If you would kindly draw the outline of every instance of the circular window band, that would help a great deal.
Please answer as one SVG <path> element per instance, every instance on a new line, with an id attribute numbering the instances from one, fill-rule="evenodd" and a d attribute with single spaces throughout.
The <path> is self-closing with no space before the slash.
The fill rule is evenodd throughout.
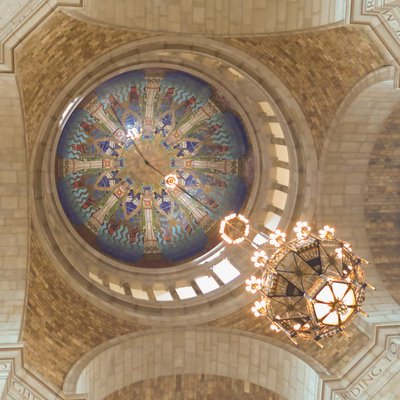
<path id="1" fill-rule="evenodd" d="M 110 296 L 114 297 L 113 303 L 121 305 L 134 315 L 150 313 L 152 308 L 162 308 L 164 316 L 180 314 L 185 308 L 187 313 L 193 305 L 197 310 L 203 306 L 205 313 L 213 303 L 214 313 L 224 314 L 228 309 L 229 299 L 247 303 L 251 301 L 243 295 L 241 286 L 247 267 L 239 255 L 231 254 L 231 250 L 220 245 L 211 252 L 195 260 L 180 268 L 174 267 L 163 275 L 158 273 L 143 275 L 135 271 L 131 274 L 124 269 L 115 269 L 114 265 L 92 257 L 91 261 L 77 262 L 81 257 L 68 257 L 68 262 L 79 271 L 78 280 L 99 296 L 106 299 Z M 245 74 L 238 76 L 242 71 L 222 61 L 205 55 L 201 58 L 205 64 L 212 62 L 217 71 L 212 77 L 225 83 L 227 75 L 231 80 L 230 87 L 240 91 L 246 90 L 253 98 L 247 95 L 240 99 L 239 113 L 257 141 L 261 141 L 262 155 L 269 160 L 268 167 L 264 166 L 263 185 L 255 189 L 250 195 L 254 204 L 247 211 L 256 226 L 265 225 L 265 231 L 271 230 L 284 219 L 286 225 L 292 211 L 296 191 L 291 194 L 291 181 L 296 181 L 297 167 L 294 145 L 287 142 L 289 131 L 275 105 L 263 88 L 254 89 L 256 83 Z M 150 60 L 157 58 L 159 67 L 171 67 L 171 58 L 176 60 L 180 53 L 186 54 L 186 65 L 174 65 L 174 68 L 197 74 L 203 68 L 196 53 L 181 50 L 152 52 L 140 56 L 145 63 L 136 64 L 133 57 L 126 59 L 124 68 L 119 61 L 119 71 L 124 71 L 134 68 L 153 67 L 157 63 Z M 72 255 L 76 246 L 75 237 L 65 238 L 65 233 L 59 224 L 59 217 L 54 209 L 45 218 L 50 222 L 52 235 L 62 235 L 66 242 L 63 248 L 63 263 L 65 263 L 65 253 Z M 43 181 L 49 183 L 49 167 L 43 169 Z M 52 121 L 54 127 L 63 113 L 59 108 L 57 119 Z M 115 66 L 110 63 L 110 68 L 115 75 Z M 55 192 L 45 198 L 48 203 Z M 47 162 L 49 154 L 53 150 L 47 147 Z M 92 79 L 93 85 L 100 79 Z M 86 85 L 86 92 L 90 89 L 90 85 Z M 161 52 L 164 60 L 160 63 Z M 247 91 L 253 86 L 253 92 Z M 258 236 L 255 240 L 263 240 Z M 70 97 L 76 98 L 77 93 Z M 219 310 L 214 309 L 219 304 Z M 107 78 L 107 73 L 102 75 Z M 246 111 L 243 116 L 244 107 Z"/>

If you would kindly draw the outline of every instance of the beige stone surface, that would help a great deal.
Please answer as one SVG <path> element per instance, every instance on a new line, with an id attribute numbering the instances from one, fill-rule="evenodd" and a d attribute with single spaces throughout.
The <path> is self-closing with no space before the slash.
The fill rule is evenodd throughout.
<path id="1" fill-rule="evenodd" d="M 320 155 L 326 134 L 341 103 L 352 88 L 358 81 L 369 73 L 386 64 L 385 58 L 363 28 L 338 28 L 319 32 L 275 36 L 243 37 L 223 39 L 228 43 L 255 57 L 273 71 L 291 91 L 304 113 L 311 131 L 318 156 Z"/>
<path id="2" fill-rule="evenodd" d="M 400 304 L 400 294 L 397 288 L 397 284 L 400 280 L 400 166 L 400 95 L 396 106 L 386 120 L 383 127 L 374 143 L 364 143 L 359 152 L 371 152 L 366 179 L 366 187 L 363 191 L 364 196 L 366 227 L 369 244 L 374 262 L 387 289 L 394 299 Z M 374 116 L 379 111 L 375 109 Z"/>
<path id="3" fill-rule="evenodd" d="M 321 149 L 327 128 L 331 122 L 340 103 L 358 79 L 384 63 L 384 59 L 363 30 L 341 28 L 318 33 L 307 33 L 275 37 L 248 37 L 224 39 L 230 44 L 247 52 L 270 68 L 287 86 L 299 102 L 313 133 L 317 149 Z M 31 269 L 27 312 L 24 339 L 27 343 L 26 361 L 29 366 L 55 384 L 60 386 L 67 370 L 87 351 L 111 338 L 143 327 L 133 323 L 114 322 L 98 328 L 107 318 L 104 313 L 98 320 L 98 310 L 85 301 L 81 308 L 85 309 L 87 334 L 76 337 L 72 334 L 79 330 L 80 319 L 73 317 L 76 311 L 75 303 L 83 302 L 57 274 L 48 260 L 46 266 L 53 273 L 45 275 L 41 258 L 46 257 L 37 237 L 32 236 L 31 249 Z M 143 38 L 146 34 L 106 28 L 83 22 L 59 12 L 50 17 L 19 46 L 16 52 L 17 68 L 23 99 L 29 149 L 35 140 L 48 106 L 69 79 L 78 71 L 107 50 L 132 40 Z M 361 348 L 366 341 L 364 336 L 354 328 L 355 340 L 348 343 L 349 352 L 344 357 L 333 344 L 326 353 L 319 353 L 307 345 L 302 351 L 311 352 L 321 363 L 333 371 L 341 365 L 345 365 Z M 270 335 L 265 324 L 255 320 L 246 309 L 244 319 L 242 311 L 214 324 L 218 326 Z M 49 314 L 44 306 L 49 303 L 54 305 L 53 311 Z M 6 199 L 4 205 L 8 206 L 14 199 Z M 52 349 L 43 356 L 42 348 Z M 339 337 L 337 343 L 344 344 L 344 339 Z M 49 319 L 43 327 L 43 318 Z M 6 174 L 3 179 L 13 179 Z"/>
<path id="4" fill-rule="evenodd" d="M 22 339 L 25 343 L 25 361 L 30 368 L 44 377 L 53 385 L 60 387 L 69 368 L 87 352 L 96 346 L 113 338 L 135 331 L 146 329 L 146 327 L 133 321 L 128 322 L 114 316 L 94 306 L 80 296 L 61 278 L 44 251 L 36 234 L 32 231 L 31 236 L 29 282 L 28 287 L 28 299 L 26 307 L 25 327 Z"/>
<path id="5" fill-rule="evenodd" d="M 0 343 L 16 343 L 19 337 L 24 303 L 26 278 L 28 247 L 28 208 L 27 185 L 27 166 L 24 130 L 19 94 L 15 76 L 0 76 L 0 185 L 2 189 L 0 193 Z"/>
<path id="6" fill-rule="evenodd" d="M 392 378 L 389 383 L 386 384 L 376 395 L 371 398 L 371 400 L 397 400 L 398 398 L 399 391 L 400 371 L 398 371 Z"/>
<path id="7" fill-rule="evenodd" d="M 0 2 L 0 29 L 9 22 L 9 20 L 13 18 L 23 7 L 31 1 L 32 0 L 14 0 L 12 1 L 4 0 Z"/>
<path id="8" fill-rule="evenodd" d="M 395 244 L 399 236 L 396 226 L 396 209 L 387 201 L 387 197 L 396 199 L 397 194 L 394 188 L 397 177 L 396 160 L 396 110 L 400 101 L 400 92 L 393 90 L 392 82 L 381 82 L 362 91 L 338 120 L 330 135 L 321 165 L 319 206 L 317 212 L 319 225 L 328 224 L 335 226 L 338 237 L 352 243 L 354 251 L 361 257 L 371 261 L 371 265 L 366 266 L 367 280 L 377 288 L 376 292 L 368 291 L 367 301 L 363 309 L 372 316 L 366 320 L 370 323 L 377 321 L 393 321 L 398 318 L 399 306 L 391 297 L 385 286 L 394 294 L 391 285 L 397 278 L 397 264 L 393 264 L 392 270 L 385 264 L 386 258 L 379 258 L 386 249 L 389 251 L 385 257 L 395 257 L 397 249 Z M 391 143 L 386 155 L 382 155 L 382 146 L 387 145 Z M 385 191 L 381 188 L 376 194 L 377 184 L 384 185 Z M 393 119 L 387 120 L 391 114 Z"/>
<path id="9" fill-rule="evenodd" d="M 51 103 L 74 74 L 99 56 L 120 45 L 148 36 L 148 34 L 117 30 L 85 23 L 57 11 L 48 18 L 36 29 L 35 34 L 31 35 L 18 46 L 15 52 L 16 62 L 24 107 L 26 130 L 28 142 L 28 148 L 32 150 L 32 143 L 38 134 L 41 124 L 46 116 L 46 111 Z"/>
<path id="10" fill-rule="evenodd" d="M 105 0 L 87 0 L 84 9 L 78 13 L 109 24 L 155 32 L 168 32 L 216 35 L 259 34 L 314 28 L 343 21 L 345 14 L 345 2 L 341 0 L 200 0 L 120 0 L 116 2 L 112 2 Z"/>
<path id="11" fill-rule="evenodd" d="M 196 374 L 213 375 L 251 383 L 273 392 L 286 399 L 317 399 L 319 380 L 319 376 L 314 370 L 295 354 L 295 349 L 291 347 L 287 350 L 271 344 L 258 337 L 244 335 L 239 332 L 206 328 L 184 328 L 180 329 L 155 331 L 144 334 L 131 335 L 116 342 L 107 344 L 90 356 L 89 362 L 82 366 L 77 388 L 78 393 L 89 393 L 89 400 L 95 400 L 103 398 L 130 385 L 146 380 L 173 375 Z M 185 392 L 187 396 L 194 395 L 187 386 Z"/>
<path id="12" fill-rule="evenodd" d="M 212 400 L 216 399 L 221 400 L 284 400 L 282 397 L 269 390 L 253 384 L 236 379 L 217 376 L 197 374 L 187 374 L 183 375 L 175 375 L 162 377 L 152 380 L 146 380 L 128 386 L 115 392 L 104 398 L 104 400 L 125 400 L 129 398 L 168 400 Z"/>
<path id="13" fill-rule="evenodd" d="M 312 342 L 300 341 L 298 349 L 301 353 L 310 357 L 320 364 L 324 366 L 329 373 L 334 374 L 340 372 L 363 348 L 368 342 L 368 337 L 355 326 L 353 324 L 347 331 L 351 339 L 337 334 L 335 337 L 321 340 L 321 344 L 326 348 L 322 349 Z M 271 330 L 269 321 L 262 318 L 255 318 L 249 307 L 246 307 L 229 316 L 215 321 L 209 325 L 214 327 L 227 328 L 256 334 L 268 337 L 283 346 L 291 345 L 290 339 L 284 335 L 280 335 Z"/>
<path id="14" fill-rule="evenodd" d="M 335 224 L 339 237 L 351 241 L 357 253 L 371 260 L 372 264 L 367 271 L 369 280 L 377 286 L 378 292 L 368 295 L 365 309 L 372 315 L 368 320 L 359 318 L 349 331 L 351 339 L 340 336 L 326 341 L 324 351 L 309 343 L 291 351 L 327 373 L 340 375 L 361 363 L 371 343 L 372 328 L 358 322 L 381 323 L 399 323 L 399 307 L 386 290 L 388 285 L 397 301 L 398 279 L 398 108 L 399 94 L 393 91 L 391 82 L 371 87 L 361 99 L 345 104 L 350 91 L 371 72 L 388 63 L 365 29 L 352 27 L 272 36 L 240 36 L 242 32 L 259 33 L 263 29 L 282 31 L 321 25 L 338 20 L 339 11 L 327 0 L 281 2 L 261 0 L 232 1 L 170 0 L 166 6 L 159 1 L 147 2 L 101 2 L 87 4 L 92 15 L 102 21 L 147 29 L 232 35 L 221 40 L 256 58 L 274 72 L 295 97 L 311 130 L 320 160 L 321 179 L 316 222 Z M 285 337 L 273 335 L 265 321 L 254 319 L 247 307 L 198 329 L 215 329 L 225 331 L 216 339 L 195 339 L 190 334 L 184 343 L 179 333 L 166 330 L 167 339 L 152 342 L 144 332 L 148 327 L 133 320 L 126 321 L 94 306 L 73 290 L 50 261 L 36 233 L 32 230 L 29 245 L 29 279 L 23 336 L 25 342 L 24 361 L 29 370 L 60 390 L 68 370 L 83 357 L 111 340 L 143 330 L 143 342 L 125 352 L 118 350 L 86 373 L 81 383 L 95 387 L 90 394 L 94 399 L 103 385 L 118 384 L 122 391 L 110 395 L 125 398 L 135 392 L 149 397 L 161 389 L 166 395 L 183 384 L 182 396 L 194 396 L 193 386 L 225 396 L 224 387 L 244 389 L 249 378 L 257 372 L 258 381 L 248 387 L 251 393 L 276 396 L 257 388 L 270 381 L 284 386 L 285 398 L 314 398 L 316 391 L 302 392 L 298 388 L 316 378 L 305 373 L 308 367 L 292 355 L 286 356 L 282 349 L 292 346 Z M 0 76 L 0 181 L 3 189 L 0 196 L 0 340 L 3 344 L 18 341 L 24 302 L 28 249 L 28 190 L 27 164 L 49 107 L 68 81 L 80 70 L 111 49 L 138 39 L 148 37 L 149 33 L 112 28 L 85 22 L 56 11 L 38 26 L 18 47 L 15 53 L 17 78 L 21 89 L 24 120 L 14 75 Z M 223 381 L 193 375 L 182 384 L 183 364 L 194 374 L 201 374 L 200 368 L 207 367 L 210 375 L 232 374 Z M 394 378 L 375 398 L 395 396 L 399 386 Z M 279 344 L 280 349 L 264 351 L 269 341 Z M 121 382 L 122 376 L 132 378 L 135 383 L 130 387 Z M 196 354 L 203 354 L 206 362 L 197 364 Z M 256 336 L 260 342 L 256 345 L 248 338 Z M 167 374 L 173 377 L 152 380 Z"/>

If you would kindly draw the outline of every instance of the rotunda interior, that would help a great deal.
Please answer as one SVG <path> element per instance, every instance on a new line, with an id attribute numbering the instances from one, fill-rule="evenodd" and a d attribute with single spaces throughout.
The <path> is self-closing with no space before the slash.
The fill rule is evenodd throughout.
<path id="1" fill-rule="evenodd" d="M 0 1 L 0 130 L 1 140 L 0 247 L 0 398 L 19 400 L 119 400 L 134 399 L 187 400 L 230 399 L 311 400 L 398 399 L 400 391 L 400 189 L 400 1 L 394 0 L 65 0 Z M 296 345 L 266 318 L 254 316 L 250 308 L 259 297 L 245 290 L 245 280 L 256 273 L 250 255 L 269 241 L 277 228 L 291 238 L 297 221 L 307 221 L 316 232 L 327 224 L 365 260 L 365 277 L 377 290 L 367 290 L 362 309 L 341 334 L 324 337 L 317 343 L 299 339 Z M 241 213 L 251 228 L 247 239 L 236 246 L 221 239 L 220 224 L 226 216 Z M 345 306 L 334 303 L 338 316 Z M 235 235 L 239 225 L 229 227 Z"/>

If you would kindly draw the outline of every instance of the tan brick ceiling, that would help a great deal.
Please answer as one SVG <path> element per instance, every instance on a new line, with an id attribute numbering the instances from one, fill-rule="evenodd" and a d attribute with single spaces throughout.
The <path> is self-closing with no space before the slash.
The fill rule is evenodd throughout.
<path id="1" fill-rule="evenodd" d="M 270 68 L 285 84 L 297 100 L 311 128 L 316 148 L 320 154 L 329 127 L 339 106 L 356 82 L 372 71 L 386 64 L 384 59 L 368 36 L 365 30 L 356 28 L 338 28 L 320 32 L 275 36 L 226 38 L 224 42 L 247 52 Z M 95 307 L 76 293 L 61 277 L 46 255 L 38 237 L 32 229 L 31 233 L 28 296 L 23 337 L 26 344 L 25 361 L 31 369 L 38 372 L 54 385 L 61 387 L 65 375 L 72 365 L 90 349 L 116 336 L 148 328 L 134 321 L 125 321 Z M 32 147 L 47 109 L 64 85 L 81 69 L 98 56 L 120 45 L 146 37 L 148 33 L 127 31 L 92 25 L 57 11 L 46 19 L 16 50 L 16 69 L 21 91 L 29 153 Z M 366 337 L 353 327 L 354 339 L 346 343 L 347 354 L 343 357 L 333 345 L 328 352 L 323 353 L 307 348 L 328 369 L 334 370 L 357 352 L 366 341 Z M 240 311 L 212 324 L 220 326 L 266 335 L 266 329 L 244 311 Z M 338 337 L 337 343 L 343 344 L 344 338 Z"/>

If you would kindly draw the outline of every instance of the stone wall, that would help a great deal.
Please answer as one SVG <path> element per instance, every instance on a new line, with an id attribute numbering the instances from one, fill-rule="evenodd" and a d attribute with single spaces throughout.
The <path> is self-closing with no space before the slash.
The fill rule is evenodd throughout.
<path id="1" fill-rule="evenodd" d="M 34 141 L 40 131 L 40 126 L 46 116 L 46 112 L 56 97 L 63 89 L 66 84 L 76 73 L 89 64 L 97 57 L 118 46 L 148 36 L 148 34 L 106 28 L 83 22 L 59 11 L 52 14 L 26 39 L 16 48 L 15 55 L 18 77 L 21 90 L 24 109 L 25 124 L 29 150 L 31 150 Z"/>
<path id="2" fill-rule="evenodd" d="M 143 1 L 121 0 L 115 3 L 111 3 L 106 0 L 88 0 L 83 13 L 91 18 L 108 23 L 138 29 L 154 31 L 218 35 L 235 34 L 259 34 L 313 28 L 343 20 L 345 13 L 345 2 L 341 0 L 203 0 L 141 0 Z"/>
<path id="3" fill-rule="evenodd" d="M 397 105 L 387 120 L 373 147 L 369 162 L 366 180 L 366 189 L 364 194 L 366 226 L 369 244 L 374 262 L 390 294 L 400 305 L 400 294 L 398 288 L 400 281 L 400 156 L 400 98 Z"/>
<path id="4" fill-rule="evenodd" d="M 311 127 L 318 150 L 322 148 L 326 130 L 330 124 L 340 103 L 355 83 L 370 71 L 384 64 L 384 60 L 363 29 L 340 28 L 318 33 L 306 33 L 280 36 L 236 38 L 226 39 L 226 43 L 236 46 L 266 64 L 288 87 L 297 99 Z M 29 368 L 43 376 L 56 386 L 61 386 L 66 373 L 76 361 L 96 346 L 118 336 L 146 328 L 134 322 L 126 322 L 102 311 L 78 295 L 59 275 L 45 253 L 36 234 L 32 232 L 28 297 L 25 326 L 23 339 L 26 343 L 25 360 Z M 73 76 L 100 55 L 123 44 L 148 36 L 148 34 L 108 28 L 91 24 L 75 19 L 57 11 L 43 22 L 16 50 L 16 65 L 23 101 L 24 113 L 29 152 L 38 139 L 41 124 L 51 103 Z M 320 362 L 332 371 L 347 363 L 368 340 L 353 327 L 357 340 L 346 342 L 345 338 L 339 337 L 324 354 L 318 352 L 318 348 L 307 350 Z M 241 311 L 214 324 L 221 327 L 266 335 L 269 328 L 249 315 L 244 317 Z M 344 344 L 349 351 L 344 357 L 333 344 Z"/>
<path id="5" fill-rule="evenodd" d="M 45 377 L 47 381 L 59 387 L 62 385 L 65 375 L 72 365 L 86 353 L 94 347 L 111 339 L 128 333 L 147 328 L 142 325 L 122 320 L 94 306 L 75 292 L 59 275 L 47 256 L 34 230 L 31 232 L 30 265 L 28 284 L 28 299 L 25 314 L 25 328 L 23 334 L 25 363 L 32 370 Z"/>
<path id="6" fill-rule="evenodd" d="M 140 328 L 134 323 L 127 323 L 111 316 L 92 306 L 71 289 L 67 283 L 62 280 L 47 257 L 36 235 L 32 231 L 30 247 L 30 267 L 28 297 L 23 338 L 26 343 L 25 360 L 28 366 L 56 385 L 61 386 L 65 374 L 71 366 L 76 361 L 87 351 L 98 344 L 111 338 Z M 56 12 L 51 15 L 25 40 L 19 45 L 15 52 L 18 78 L 22 96 L 28 152 L 29 157 L 48 108 L 56 96 L 62 91 L 64 86 L 74 74 L 98 56 L 112 48 L 147 35 L 133 32 L 119 31 L 107 28 L 99 28 L 70 17 L 60 12 Z M 10 198 L 7 207 L 14 207 L 24 203 L 22 199 L 18 202 Z M 9 173 L 17 179 L 18 172 Z M 25 145 L 22 141 L 19 145 L 21 151 Z M 6 250 L 10 253 L 11 242 Z M 23 229 L 27 229 L 27 219 Z M 18 126 L 14 120 L 12 126 Z M 4 178 L 12 179 L 11 175 Z"/>
<path id="7" fill-rule="evenodd" d="M 400 372 L 397 372 L 392 378 L 389 383 L 386 383 L 379 392 L 372 397 L 371 400 L 398 400 L 399 392 Z"/>
<path id="8" fill-rule="evenodd" d="M 354 85 L 369 73 L 386 64 L 385 60 L 381 53 L 363 28 L 338 28 L 317 32 L 275 36 L 246 37 L 226 38 L 225 42 L 238 48 L 251 55 L 270 68 L 287 87 L 291 91 L 304 113 L 314 139 L 317 155 L 320 155 L 327 132 L 339 106 Z"/>
<path id="9" fill-rule="evenodd" d="M 78 393 L 88 393 L 88 400 L 102 399 L 132 384 L 165 376 L 191 374 L 204 374 L 242 380 L 267 389 L 287 399 L 298 399 L 317 400 L 320 381 L 318 374 L 302 360 L 290 352 L 254 337 L 229 330 L 198 327 L 164 330 L 154 330 L 150 332 L 133 334 L 107 344 L 86 356 L 81 365 L 70 374 L 73 378 Z"/>
<path id="10" fill-rule="evenodd" d="M 235 379 L 218 376 L 195 374 L 189 374 L 185 375 L 180 375 L 166 376 L 151 380 L 146 380 L 130 385 L 107 396 L 104 400 L 148 399 L 167 400 L 274 400 L 284 400 L 284 398 L 269 390 L 256 385 Z"/>
<path id="11" fill-rule="evenodd" d="M 22 116 L 19 95 L 15 77 L 12 75 L 2 76 L 0 78 L 0 183 L 2 189 L 0 193 L 0 343 L 16 343 L 19 338 L 24 303 L 26 279 L 28 244 L 28 209 L 27 186 L 27 167 L 25 141 Z"/>
<path id="12" fill-rule="evenodd" d="M 392 271 L 386 270 L 396 253 L 396 241 L 399 235 L 396 226 L 396 206 L 385 202 L 398 200 L 396 181 L 398 175 L 396 154 L 396 134 L 395 110 L 400 103 L 400 92 L 393 90 L 393 82 L 381 82 L 362 91 L 347 108 L 330 134 L 330 139 L 326 147 L 320 174 L 320 194 L 318 198 L 317 218 L 319 225 L 327 224 L 335 227 L 337 236 L 342 239 L 350 242 L 356 254 L 370 261 L 372 265 L 366 266 L 367 280 L 377 288 L 375 292 L 368 290 L 363 309 L 371 316 L 363 321 L 367 323 L 380 322 L 392 322 L 398 319 L 399 308 L 386 289 L 391 287 L 396 278 L 395 264 Z M 378 256 L 378 262 L 375 268 L 373 256 Z M 386 120 L 393 113 L 392 120 L 386 125 Z M 383 233 L 383 239 L 378 240 L 376 235 Z M 386 248 L 389 252 L 387 256 L 383 255 Z M 382 153 L 387 150 L 387 157 Z"/>
<path id="13" fill-rule="evenodd" d="M 29 0 L 14 0 L 16 1 L 8 2 L 1 2 L 0 5 L 0 28 L 1 28 L 9 22 L 11 18 L 15 16 L 20 9 L 27 4 Z"/>
<path id="14" fill-rule="evenodd" d="M 322 349 L 314 343 L 309 341 L 299 340 L 298 350 L 310 365 L 317 363 L 326 368 L 330 374 L 341 373 L 349 362 L 364 348 L 368 342 L 368 337 L 358 329 L 355 325 L 351 325 L 346 331 L 349 334 L 350 338 L 340 335 L 321 340 L 321 344 L 325 347 Z M 293 345 L 289 338 L 282 333 L 277 334 L 270 329 L 270 322 L 264 318 L 256 318 L 251 311 L 250 306 L 211 323 L 210 326 L 228 328 L 245 332 L 249 332 L 268 337 L 283 348 L 291 348 Z"/>

